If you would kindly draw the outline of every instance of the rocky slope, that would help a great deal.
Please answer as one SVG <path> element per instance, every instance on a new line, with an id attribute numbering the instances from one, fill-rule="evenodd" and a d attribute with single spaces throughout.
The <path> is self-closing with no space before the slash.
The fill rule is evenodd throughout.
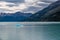
<path id="1" fill-rule="evenodd" d="M 34 21 L 60 21 L 60 1 L 57 1 L 51 4 L 47 7 L 40 11 L 39 11 L 31 16 L 31 20 Z"/>

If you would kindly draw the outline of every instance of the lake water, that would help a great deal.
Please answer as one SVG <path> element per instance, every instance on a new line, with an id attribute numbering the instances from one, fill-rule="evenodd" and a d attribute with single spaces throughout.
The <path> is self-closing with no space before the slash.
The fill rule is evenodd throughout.
<path id="1" fill-rule="evenodd" d="M 0 40 L 60 40 L 60 22 L 0 22 Z"/>

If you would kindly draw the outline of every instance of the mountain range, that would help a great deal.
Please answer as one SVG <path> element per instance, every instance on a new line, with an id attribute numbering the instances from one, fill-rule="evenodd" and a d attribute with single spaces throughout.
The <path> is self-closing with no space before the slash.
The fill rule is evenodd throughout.
<path id="1" fill-rule="evenodd" d="M 18 12 L 14 13 L 0 13 L 0 22 L 14 22 L 17 21 L 15 22 L 23 21 L 32 15 L 32 13 L 27 13 Z"/>
<path id="2" fill-rule="evenodd" d="M 34 22 L 39 21 L 60 21 L 60 1 L 59 0 L 51 4 L 47 7 L 39 11 L 34 14 L 30 13 L 24 13 L 20 12 L 12 13 L 0 13 L 0 22 L 3 22 L 1 21 L 6 22 L 20 22 L 23 21 L 23 22 L 27 21 L 25 22 L 30 21 L 28 22 L 32 21 L 36 21 Z"/>
<path id="3" fill-rule="evenodd" d="M 60 21 L 60 1 L 57 1 L 51 4 L 47 7 L 42 10 L 41 10 L 37 12 L 31 16 L 30 15 L 31 21 Z"/>

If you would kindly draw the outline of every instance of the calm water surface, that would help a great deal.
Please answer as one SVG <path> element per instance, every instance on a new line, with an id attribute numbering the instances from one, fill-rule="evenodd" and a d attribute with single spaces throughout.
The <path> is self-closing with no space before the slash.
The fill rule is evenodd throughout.
<path id="1" fill-rule="evenodd" d="M 0 22 L 0 40 L 60 40 L 60 22 Z"/>

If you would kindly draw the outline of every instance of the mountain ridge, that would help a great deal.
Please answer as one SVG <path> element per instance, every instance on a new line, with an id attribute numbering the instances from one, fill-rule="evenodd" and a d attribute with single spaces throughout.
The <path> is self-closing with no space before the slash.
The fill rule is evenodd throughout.
<path id="1" fill-rule="evenodd" d="M 29 17 L 33 14 L 31 13 L 27 13 L 18 12 L 14 13 L 10 13 L 12 14 L 8 13 L 0 13 L 0 22 L 15 22 L 16 21 L 17 22 L 22 21 L 26 21 L 24 20 L 28 18 L 26 17 Z"/>
<path id="2" fill-rule="evenodd" d="M 34 15 L 31 16 L 31 19 L 33 21 L 34 20 L 34 21 L 42 21 L 43 18 L 46 17 L 44 15 L 47 15 L 50 14 L 49 12 L 51 12 L 52 14 L 55 14 L 52 12 L 51 11 L 53 10 L 53 11 L 56 10 L 56 13 L 58 10 L 60 10 L 60 1 L 57 1 L 49 5 L 48 7 L 44 8 L 44 9 L 35 13 Z M 52 20 L 53 22 L 54 20 Z M 56 9 L 57 9 L 57 10 Z M 43 17 L 42 16 L 43 16 Z M 47 16 L 48 17 L 48 16 Z M 34 19 L 35 18 L 35 19 Z M 45 20 L 45 19 L 44 19 Z M 58 20 L 57 21 L 58 21 Z"/>

